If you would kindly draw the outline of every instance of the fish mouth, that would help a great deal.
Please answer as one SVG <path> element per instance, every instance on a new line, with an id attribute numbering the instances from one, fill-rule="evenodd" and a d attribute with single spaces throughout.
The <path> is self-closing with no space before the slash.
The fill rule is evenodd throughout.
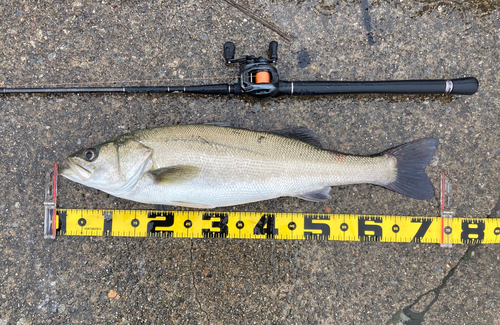
<path id="1" fill-rule="evenodd" d="M 66 161 L 69 166 L 69 168 L 63 169 L 61 173 L 61 176 L 65 177 L 71 180 L 79 182 L 87 180 L 92 176 L 93 170 L 92 168 L 75 163 L 71 158 L 67 158 Z"/>

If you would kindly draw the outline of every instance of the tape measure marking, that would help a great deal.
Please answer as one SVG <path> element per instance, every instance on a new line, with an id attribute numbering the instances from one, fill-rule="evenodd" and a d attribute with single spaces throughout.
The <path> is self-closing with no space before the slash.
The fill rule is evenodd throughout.
<path id="1" fill-rule="evenodd" d="M 365 215 L 297 213 L 237 212 L 174 211 L 134 210 L 105 210 L 57 209 L 54 229 L 55 235 L 78 236 L 156 237 L 173 238 L 226 238 L 259 239 L 310 240 L 362 241 L 468 244 L 489 243 L 500 243 L 500 227 L 498 219 L 455 218 L 409 216 Z"/>

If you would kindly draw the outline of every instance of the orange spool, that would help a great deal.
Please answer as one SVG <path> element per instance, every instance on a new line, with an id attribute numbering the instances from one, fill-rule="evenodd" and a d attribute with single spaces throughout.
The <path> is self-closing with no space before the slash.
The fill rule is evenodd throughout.
<path id="1" fill-rule="evenodd" d="M 265 71 L 260 71 L 255 74 L 255 81 L 257 84 L 262 83 L 270 83 L 271 79 L 271 76 L 269 72 Z"/>

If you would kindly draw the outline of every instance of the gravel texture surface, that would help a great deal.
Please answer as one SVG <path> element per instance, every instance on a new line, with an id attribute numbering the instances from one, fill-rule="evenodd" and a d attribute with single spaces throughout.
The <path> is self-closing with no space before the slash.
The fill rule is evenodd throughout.
<path id="1" fill-rule="evenodd" d="M 236 43 L 236 55 L 264 55 L 270 40 L 280 42 L 277 68 L 283 80 L 358 80 L 478 78 L 481 87 L 474 96 L 352 95 L 326 97 L 254 99 L 249 97 L 166 94 L 104 94 L 0 95 L 0 177 L 4 186 L 0 189 L 0 325 L 11 324 L 394 324 L 500 324 L 500 258 L 496 245 L 470 246 L 458 245 L 446 250 L 439 245 L 256 240 L 67 237 L 48 240 L 43 238 L 43 204 L 46 173 L 69 154 L 138 128 L 190 123 L 227 122 L 243 128 L 268 131 L 305 126 L 317 134 L 326 148 L 357 154 L 372 154 L 418 138 L 435 137 L 441 143 L 427 173 L 437 188 L 441 171 L 445 171 L 453 182 L 453 197 L 456 216 L 499 217 L 499 131 L 500 95 L 499 52 L 500 6 L 496 0 L 411 1 L 381 0 L 245 0 L 236 2 L 248 11 L 240 11 L 232 1 L 23 1 L 4 0 L 0 4 L 0 87 L 76 84 L 80 86 L 153 85 L 187 85 L 234 82 L 239 68 L 223 64 L 222 46 L 227 40 Z M 322 205 L 288 197 L 224 209 L 230 211 L 324 212 L 438 216 L 438 198 L 421 202 L 370 184 L 332 188 L 332 199 Z M 61 178 L 59 207 L 68 208 L 154 208 L 148 205 L 124 201 Z"/>

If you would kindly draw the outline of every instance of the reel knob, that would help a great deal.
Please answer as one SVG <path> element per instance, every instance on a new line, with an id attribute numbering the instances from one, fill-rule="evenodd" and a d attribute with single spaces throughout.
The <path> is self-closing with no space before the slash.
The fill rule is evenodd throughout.
<path id="1" fill-rule="evenodd" d="M 234 43 L 230 42 L 226 42 L 223 47 L 224 55 L 224 57 L 226 61 L 226 63 L 232 63 L 230 62 L 233 58 L 234 60 L 235 47 Z"/>
<path id="2" fill-rule="evenodd" d="M 269 57 L 272 62 L 273 63 L 274 63 L 278 60 L 278 56 L 277 52 L 278 48 L 278 44 L 276 41 L 272 41 L 269 45 Z"/>

